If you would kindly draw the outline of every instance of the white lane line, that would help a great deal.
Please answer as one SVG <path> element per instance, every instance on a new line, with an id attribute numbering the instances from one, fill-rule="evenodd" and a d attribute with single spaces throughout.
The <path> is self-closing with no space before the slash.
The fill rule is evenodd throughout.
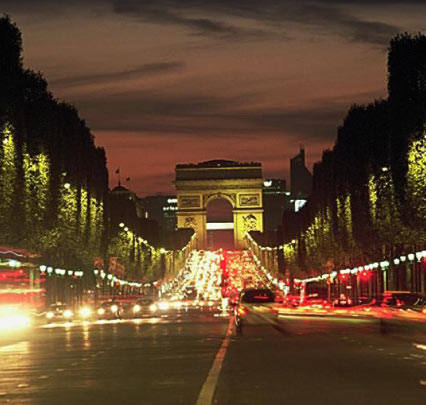
<path id="1" fill-rule="evenodd" d="M 197 400 L 196 405 L 211 405 L 213 402 L 213 398 L 215 390 L 218 380 L 222 366 L 228 347 L 230 343 L 230 338 L 232 334 L 234 318 L 230 317 L 228 328 L 223 342 L 219 350 L 216 355 L 215 359 L 206 379 L 201 390 Z"/>
<path id="2" fill-rule="evenodd" d="M 62 368 L 61 368 L 57 368 L 56 371 L 58 372 L 62 372 L 66 370 Z"/>

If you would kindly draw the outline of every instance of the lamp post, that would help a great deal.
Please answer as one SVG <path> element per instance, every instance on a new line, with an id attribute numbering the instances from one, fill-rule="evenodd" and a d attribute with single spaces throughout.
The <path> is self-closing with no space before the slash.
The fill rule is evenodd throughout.
<path id="1" fill-rule="evenodd" d="M 94 269 L 93 271 L 94 279 L 94 296 L 95 306 L 97 303 L 98 299 L 97 282 L 97 278 L 99 274 L 99 270 L 98 269 Z"/>

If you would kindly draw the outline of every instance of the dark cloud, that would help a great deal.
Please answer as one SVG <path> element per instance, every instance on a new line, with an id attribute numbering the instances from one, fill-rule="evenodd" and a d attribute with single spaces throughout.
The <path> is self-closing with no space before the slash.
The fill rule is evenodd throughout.
<path id="1" fill-rule="evenodd" d="M 65 87 L 77 86 L 86 84 L 109 83 L 113 81 L 118 81 L 131 79 L 143 76 L 161 74 L 183 70 L 185 66 L 184 62 L 175 61 L 170 62 L 161 62 L 144 64 L 133 69 L 121 71 L 105 73 L 99 73 L 84 75 L 67 77 L 50 80 L 50 83 L 56 86 Z"/>
<path id="2" fill-rule="evenodd" d="M 78 9 L 86 13 L 105 15 L 110 12 L 142 22 L 179 26 L 187 28 L 190 34 L 225 39 L 233 38 L 240 39 L 259 39 L 267 37 L 286 37 L 289 24 L 296 24 L 308 28 L 313 35 L 332 33 L 350 41 L 385 46 L 396 33 L 407 30 L 406 28 L 379 21 L 369 20 L 353 15 L 350 6 L 358 6 L 364 9 L 364 16 L 371 7 L 411 5 L 425 5 L 424 0 L 348 0 L 344 2 L 337 0 L 228 0 L 210 0 L 206 1 L 192 0 L 74 0 L 70 3 L 54 0 L 3 0 L 2 5 L 5 12 L 14 13 L 25 13 L 33 15 L 66 13 L 71 10 Z M 247 24 L 235 20 L 235 18 L 245 20 Z"/>
<path id="3" fill-rule="evenodd" d="M 221 137 L 236 136 L 248 136 L 261 137 L 263 132 L 281 136 L 297 135 L 309 138 L 333 140 L 337 129 L 352 101 L 360 99 L 358 95 L 330 100 L 317 100 L 310 106 L 299 108 L 263 108 L 249 109 L 245 106 L 257 98 L 257 94 L 242 94 L 231 97 L 219 96 L 158 94 L 154 91 L 135 91 L 117 94 L 104 94 L 80 96 L 76 104 L 84 116 L 90 117 L 88 123 L 95 130 L 140 131 L 159 135 L 170 134 L 194 134 L 200 137 L 213 135 Z M 370 99 L 369 94 L 360 96 L 364 99 Z"/>
<path id="4" fill-rule="evenodd" d="M 274 0 L 246 0 L 242 2 L 238 0 L 218 0 L 202 2 L 195 0 L 179 0 L 178 7 L 175 1 L 167 0 L 146 1 L 130 0 L 113 0 L 115 12 L 152 23 L 171 24 L 185 26 L 199 34 L 209 35 L 236 36 L 252 36 L 285 34 L 288 23 L 307 26 L 319 33 L 331 33 L 341 36 L 348 40 L 383 46 L 387 44 L 392 36 L 401 31 L 401 27 L 377 21 L 365 21 L 347 12 L 341 3 L 317 0 L 309 1 L 300 1 L 286 0 L 278 2 Z M 237 17 L 262 25 L 262 29 L 250 30 L 233 25 L 218 22 L 228 17 Z M 188 17 L 196 15 L 203 18 Z M 357 4 L 356 0 L 350 4 Z"/>
<path id="5" fill-rule="evenodd" d="M 243 39 L 244 38 L 259 38 L 264 36 L 268 33 L 264 30 L 242 27 L 232 24 L 223 22 L 218 19 L 214 19 L 209 16 L 195 17 L 189 17 L 187 14 L 188 8 L 192 8 L 192 5 L 184 2 L 176 4 L 166 2 L 121 0 L 119 1 L 113 1 L 113 10 L 118 14 L 130 16 L 140 21 L 183 26 L 192 30 L 193 34 L 201 36 L 213 36 L 225 39 L 230 37 Z M 202 13 L 203 11 L 202 5 L 196 11 Z M 186 9 L 184 13 L 178 11 Z"/>

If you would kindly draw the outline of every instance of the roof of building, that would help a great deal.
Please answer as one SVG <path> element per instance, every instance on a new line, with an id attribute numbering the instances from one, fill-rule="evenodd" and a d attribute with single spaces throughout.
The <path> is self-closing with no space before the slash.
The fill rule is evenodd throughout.
<path id="1" fill-rule="evenodd" d="M 231 167 L 236 167 L 261 166 L 261 163 L 257 162 L 241 162 L 219 159 L 211 160 L 197 163 L 181 164 L 176 165 L 176 169 L 205 168 Z"/>

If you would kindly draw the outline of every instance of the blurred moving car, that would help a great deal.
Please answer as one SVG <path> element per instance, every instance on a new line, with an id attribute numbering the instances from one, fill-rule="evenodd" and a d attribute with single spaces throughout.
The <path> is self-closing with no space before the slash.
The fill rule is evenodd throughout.
<path id="1" fill-rule="evenodd" d="M 275 318 L 276 315 L 272 308 L 275 303 L 275 294 L 269 289 L 263 288 L 261 289 L 246 289 L 241 291 L 238 303 L 234 309 L 235 321 L 235 328 L 237 333 L 241 333 L 243 325 L 250 324 L 254 324 L 271 323 L 271 317 Z"/>
<path id="2" fill-rule="evenodd" d="M 333 306 L 336 307 L 350 307 L 356 305 L 356 302 L 355 302 L 349 297 L 342 293 L 343 294 L 340 294 L 339 298 L 336 298 L 333 302 Z"/>
<path id="3" fill-rule="evenodd" d="M 102 303 L 98 306 L 96 310 L 97 318 L 102 320 L 106 320 L 121 319 L 122 311 L 122 306 L 119 302 L 113 301 L 107 301 Z"/>
<path id="4" fill-rule="evenodd" d="M 59 303 L 54 303 L 56 304 L 51 304 L 48 308 L 46 312 L 46 319 L 48 323 L 60 321 L 66 321 L 71 322 L 74 318 L 74 314 L 72 310 L 67 304 Z"/>
<path id="5" fill-rule="evenodd" d="M 95 316 L 95 312 L 93 307 L 89 305 L 83 305 L 76 311 L 75 318 L 85 321 L 93 319 Z"/>
<path id="6" fill-rule="evenodd" d="M 414 293 L 407 291 L 387 291 L 382 294 L 380 306 L 385 307 L 406 309 L 410 309 L 422 312 L 426 312 L 426 298 L 420 294 Z"/>
<path id="7" fill-rule="evenodd" d="M 156 314 L 159 310 L 158 306 L 153 298 L 139 298 L 134 304 L 131 309 L 133 316 L 133 317 L 137 317 Z"/>

